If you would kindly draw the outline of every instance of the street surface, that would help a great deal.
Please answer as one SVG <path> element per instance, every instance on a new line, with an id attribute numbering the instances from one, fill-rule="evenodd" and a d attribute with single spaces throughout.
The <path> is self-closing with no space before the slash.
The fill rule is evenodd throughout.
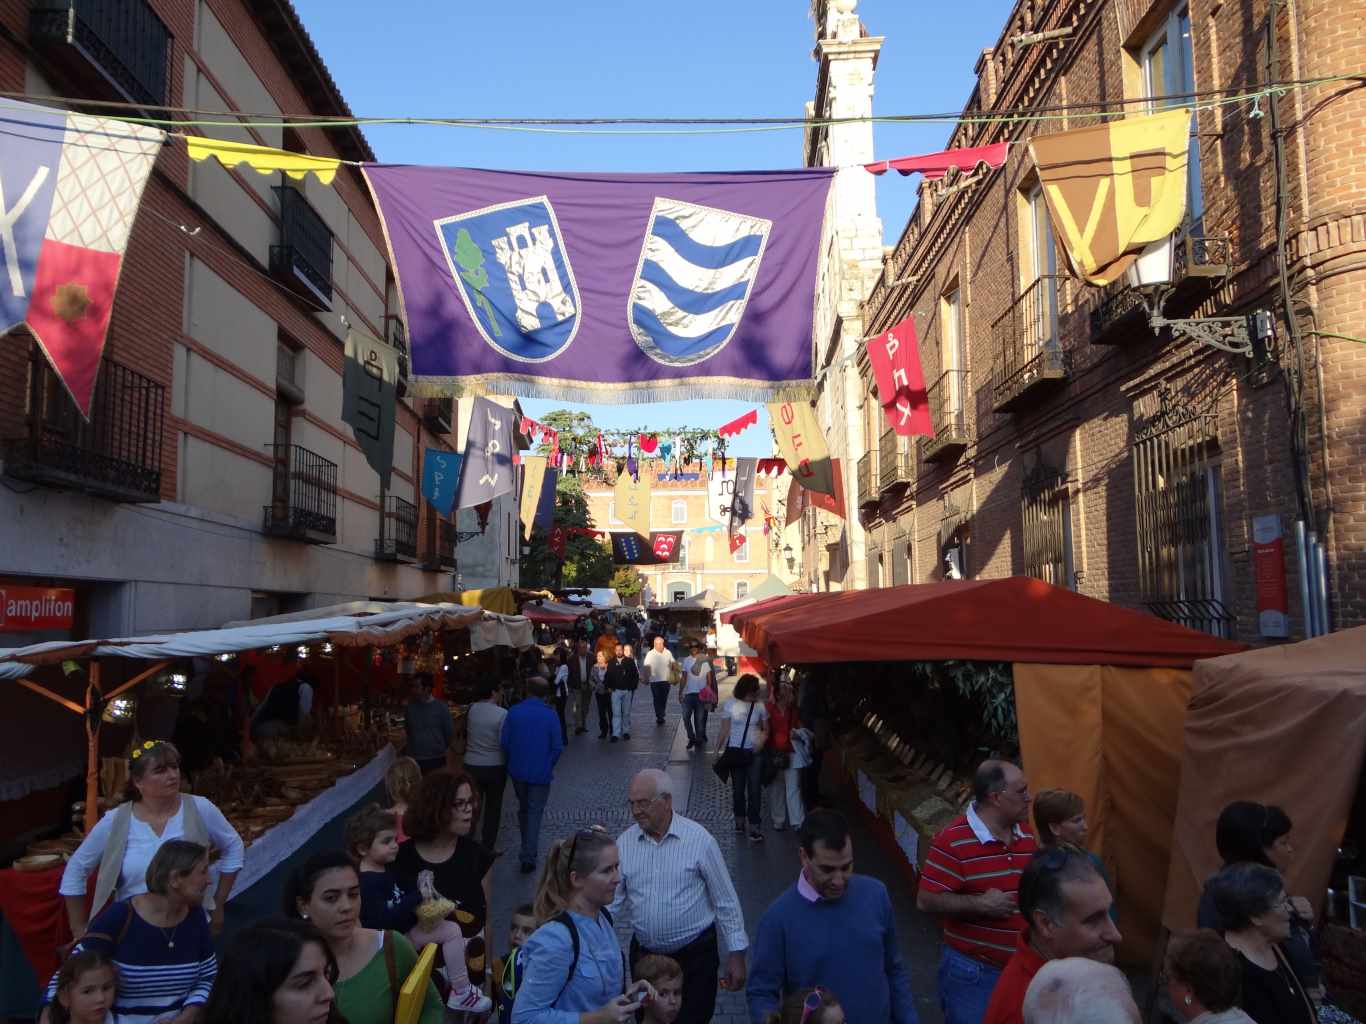
<path id="1" fill-rule="evenodd" d="M 632 739 L 614 744 L 597 738 L 595 717 L 590 715 L 590 732 L 574 737 L 558 763 L 543 826 L 536 875 L 520 875 L 517 860 L 517 801 L 509 784 L 497 847 L 503 852 L 494 866 L 491 940 L 499 956 L 506 951 L 508 926 L 513 908 L 531 900 L 546 850 L 553 842 L 582 828 L 601 824 L 616 836 L 632 824 L 627 807 L 627 788 L 634 773 L 645 768 L 664 768 L 674 781 L 674 809 L 706 826 L 717 838 L 738 893 L 751 940 L 765 908 L 796 879 L 799 868 L 797 838 L 792 831 L 775 832 L 765 807 L 765 842 L 755 844 L 734 831 L 730 789 L 710 769 L 711 756 L 687 751 L 679 704 L 672 698 L 665 727 L 655 725 L 648 685 L 638 689 L 633 709 Z M 855 871 L 886 881 L 891 892 L 901 948 L 910 972 L 922 1024 L 938 1024 L 942 1020 L 936 993 L 937 931 L 933 923 L 914 908 L 914 899 L 894 865 L 859 820 L 843 792 L 836 806 L 850 817 L 855 850 Z M 718 1024 L 747 1024 L 744 993 L 720 992 L 714 1021 Z M 717 719 L 709 720 L 709 748 L 716 740 Z M 721 687 L 723 699 L 730 690 L 729 682 Z"/>

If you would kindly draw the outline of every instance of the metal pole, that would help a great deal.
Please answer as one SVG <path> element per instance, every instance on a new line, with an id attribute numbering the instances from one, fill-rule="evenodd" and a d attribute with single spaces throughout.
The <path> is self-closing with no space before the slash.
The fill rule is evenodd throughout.
<path id="1" fill-rule="evenodd" d="M 1311 598 L 1305 525 L 1304 520 L 1296 520 L 1295 525 L 1295 534 L 1297 554 L 1298 586 L 1305 639 L 1314 636 L 1310 602 Z"/>
<path id="2" fill-rule="evenodd" d="M 1316 578 L 1318 587 L 1317 602 L 1319 615 L 1320 635 L 1327 634 L 1331 629 L 1329 611 L 1326 572 L 1326 555 L 1323 545 L 1316 542 L 1315 546 L 1316 570 Z"/>
<path id="3" fill-rule="evenodd" d="M 1318 575 L 1318 564 L 1315 552 L 1317 545 L 1317 531 L 1309 530 L 1307 538 L 1307 552 L 1309 576 L 1310 596 L 1313 629 L 1312 636 L 1321 636 L 1321 617 L 1318 601 L 1320 590 Z"/>

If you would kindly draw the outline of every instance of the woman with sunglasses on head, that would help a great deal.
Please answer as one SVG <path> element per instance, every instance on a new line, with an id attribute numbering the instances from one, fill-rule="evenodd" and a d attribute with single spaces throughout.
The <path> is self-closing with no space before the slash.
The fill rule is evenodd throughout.
<path id="1" fill-rule="evenodd" d="M 832 992 L 816 986 L 795 992 L 786 999 L 779 1011 L 770 1015 L 766 1024 L 845 1024 L 846 1018 L 843 1010 Z"/>
<path id="2" fill-rule="evenodd" d="M 620 881 L 618 847 L 605 830 L 597 827 L 576 832 L 573 837 L 554 843 L 547 857 L 534 904 L 537 920 L 543 922 L 524 945 L 525 968 L 512 1011 L 512 1024 L 617 1024 L 634 1020 L 637 1009 L 654 996 L 653 987 L 643 980 L 625 990 L 625 962 L 608 908 Z"/>
<path id="3" fill-rule="evenodd" d="M 336 1005 L 334 987 L 338 972 L 337 963 L 321 933 L 308 921 L 279 918 L 252 923 L 235 934 L 224 949 L 217 980 L 200 1024 L 347 1024 Z"/>
<path id="4" fill-rule="evenodd" d="M 1237 955 L 1241 970 L 1241 996 L 1238 1005 L 1258 1024 L 1313 1024 L 1318 1013 L 1286 956 L 1283 944 L 1290 935 L 1292 907 L 1279 874 L 1271 868 L 1259 864 L 1237 863 L 1224 868 L 1210 883 L 1216 909 L 1224 925 L 1223 940 Z"/>

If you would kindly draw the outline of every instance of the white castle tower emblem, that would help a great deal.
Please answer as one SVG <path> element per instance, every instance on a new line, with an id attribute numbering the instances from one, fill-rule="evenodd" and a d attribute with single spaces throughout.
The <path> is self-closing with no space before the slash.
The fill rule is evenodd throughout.
<path id="1" fill-rule="evenodd" d="M 505 237 L 490 239 L 497 258 L 506 272 L 508 283 L 517 307 L 516 319 L 520 330 L 527 332 L 569 319 L 575 315 L 574 302 L 566 291 L 555 264 L 553 238 L 548 225 L 537 225 L 533 229 L 527 221 L 507 228 Z M 543 323 L 538 309 L 543 303 L 553 312 L 553 319 Z"/>

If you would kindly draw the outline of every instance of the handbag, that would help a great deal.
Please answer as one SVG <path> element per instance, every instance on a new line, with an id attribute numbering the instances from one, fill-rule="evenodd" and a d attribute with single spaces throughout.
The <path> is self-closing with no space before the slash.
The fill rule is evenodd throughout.
<path id="1" fill-rule="evenodd" d="M 718 700 L 718 696 L 714 688 L 710 684 L 706 684 L 698 694 L 699 701 L 704 704 L 709 705 L 714 707 Z"/>
<path id="2" fill-rule="evenodd" d="M 751 702 L 742 733 L 740 747 L 728 745 L 713 765 L 713 770 L 723 782 L 729 780 L 732 772 L 746 768 L 751 763 L 754 752 L 745 748 L 744 744 L 747 737 L 748 730 L 754 711 L 755 703 Z"/>

